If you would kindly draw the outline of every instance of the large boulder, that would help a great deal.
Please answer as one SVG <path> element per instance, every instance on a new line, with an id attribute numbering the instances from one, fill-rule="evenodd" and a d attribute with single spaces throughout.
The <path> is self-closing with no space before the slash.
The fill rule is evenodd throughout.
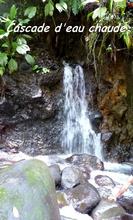
<path id="1" fill-rule="evenodd" d="M 100 201 L 100 197 L 98 192 L 96 188 L 92 185 L 89 183 L 84 183 L 86 184 L 81 184 L 77 186 L 74 188 L 70 189 L 66 191 L 67 196 L 67 200 L 68 200 L 70 204 L 72 204 L 76 211 L 81 212 L 79 213 L 87 214 L 91 212 L 96 206 Z"/>
<path id="2" fill-rule="evenodd" d="M 56 199 L 55 188 L 53 180 L 51 177 L 48 167 L 42 162 L 38 160 L 26 160 L 17 163 L 14 165 L 1 170 L 0 175 L 0 220 L 13 220 L 17 219 L 22 220 L 60 220 L 59 211 Z"/>
<path id="3" fill-rule="evenodd" d="M 104 166 L 101 160 L 95 156 L 87 154 L 75 154 L 70 157 L 66 159 L 66 162 L 73 164 L 74 166 L 78 166 L 82 171 L 82 172 L 86 173 L 90 173 L 93 170 L 103 170 L 104 168 Z"/>
<path id="4" fill-rule="evenodd" d="M 97 207 L 93 210 L 92 214 L 92 218 L 95 220 L 121 220 L 122 218 L 126 213 L 124 209 L 118 204 L 114 202 L 109 202 L 105 200 L 101 200 L 101 201 Z"/>

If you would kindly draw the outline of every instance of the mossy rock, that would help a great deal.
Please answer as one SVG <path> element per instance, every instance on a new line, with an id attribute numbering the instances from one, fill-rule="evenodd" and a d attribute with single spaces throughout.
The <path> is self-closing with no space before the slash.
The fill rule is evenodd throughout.
<path id="1" fill-rule="evenodd" d="M 60 220 L 59 211 L 57 203 L 56 198 L 55 188 L 53 180 L 50 175 L 49 168 L 42 162 L 38 160 L 30 160 L 24 161 L 19 162 L 14 165 L 1 170 L 0 173 L 0 220 L 17 220 L 15 219 L 24 220 Z"/>

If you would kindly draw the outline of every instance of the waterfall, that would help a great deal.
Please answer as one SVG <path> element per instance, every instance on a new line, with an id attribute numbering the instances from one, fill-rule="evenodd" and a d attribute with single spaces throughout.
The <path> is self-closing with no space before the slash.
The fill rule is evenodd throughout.
<path id="1" fill-rule="evenodd" d="M 102 159 L 102 149 L 100 141 L 100 136 L 99 134 L 97 135 L 92 128 L 90 121 L 88 115 L 89 117 L 88 107 L 86 99 L 85 83 L 83 70 L 81 66 L 79 65 L 75 65 L 75 67 L 71 67 L 67 63 L 64 68 L 64 80 L 63 78 L 64 94 L 65 98 L 64 103 L 64 123 L 62 135 L 62 146 L 66 154 L 67 153 L 87 153 L 95 155 Z"/>

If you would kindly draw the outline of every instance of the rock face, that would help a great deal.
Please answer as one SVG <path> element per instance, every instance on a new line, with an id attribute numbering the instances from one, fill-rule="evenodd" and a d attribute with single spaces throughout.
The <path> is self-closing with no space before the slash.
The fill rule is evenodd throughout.
<path id="1" fill-rule="evenodd" d="M 93 219 L 96 220 L 102 220 L 121 219 L 121 218 L 125 213 L 124 209 L 122 207 L 115 203 L 105 201 L 101 201 L 97 207 L 93 210 L 92 215 Z"/>
<path id="2" fill-rule="evenodd" d="M 60 141 L 60 137 L 62 126 L 62 121 L 59 115 L 59 109 L 61 110 L 62 103 L 61 105 L 62 88 L 61 84 L 62 76 L 62 70 L 55 60 L 53 61 L 49 56 L 45 54 L 45 60 L 46 64 L 43 65 L 48 66 L 50 70 L 50 74 L 35 74 L 31 73 L 31 70 L 27 68 L 26 70 L 20 69 L 19 73 L 17 73 L 11 76 L 6 75 L 0 81 L 0 144 L 0 148 L 6 151 L 10 151 L 14 152 L 21 151 L 27 153 L 31 155 L 44 154 L 49 154 L 54 153 L 61 152 Z"/>
<path id="3" fill-rule="evenodd" d="M 38 220 L 36 219 L 43 220 L 60 220 L 58 205 L 57 204 L 54 183 L 52 179 L 48 168 L 43 162 L 36 160 L 25 161 L 19 162 L 14 165 L 7 168 L 1 170 L 0 177 L 0 219 L 3 220 L 19 219 L 22 220 Z"/>
<path id="4" fill-rule="evenodd" d="M 117 160 L 121 161 L 129 158 L 130 156 L 132 159 L 131 151 L 133 144 L 133 120 L 130 118 L 133 118 L 132 103 L 133 94 L 133 90 L 131 84 L 132 79 L 133 81 L 133 67 L 132 60 L 127 61 L 127 59 L 124 60 L 122 56 L 118 56 L 117 59 L 116 64 L 110 63 L 109 65 L 106 60 L 102 68 L 101 76 L 100 80 L 98 97 L 97 102 L 99 108 L 103 116 L 103 120 L 101 124 L 101 131 L 103 134 L 103 141 L 105 145 L 107 155 L 109 159 L 113 158 L 114 161 Z"/>
<path id="5" fill-rule="evenodd" d="M 79 185 L 74 188 L 70 189 L 67 192 L 66 190 L 67 198 L 70 204 L 72 204 L 76 211 L 86 214 L 92 211 L 92 209 L 96 207 L 96 205 L 100 202 L 100 198 L 99 194 L 97 190 L 94 186 L 89 183 L 87 183 Z"/>

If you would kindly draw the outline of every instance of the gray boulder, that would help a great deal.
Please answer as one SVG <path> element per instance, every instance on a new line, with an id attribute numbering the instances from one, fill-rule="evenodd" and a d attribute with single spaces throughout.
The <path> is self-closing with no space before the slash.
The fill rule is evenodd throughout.
<path id="1" fill-rule="evenodd" d="M 51 177 L 48 167 L 42 162 L 38 160 L 29 160 L 27 161 L 23 161 L 19 162 L 14 165 L 1 170 L 0 175 L 0 220 L 17 220 L 15 219 L 24 220 L 60 220 L 59 211 L 56 199 L 55 189 L 53 180 Z"/>
<path id="2" fill-rule="evenodd" d="M 89 183 L 84 183 L 86 184 L 81 184 L 77 186 L 74 188 L 70 189 L 66 191 L 67 196 L 67 200 L 68 200 L 70 204 L 72 204 L 76 211 L 81 212 L 79 213 L 87 214 L 91 212 L 96 206 L 100 201 L 100 197 L 98 192 L 96 188 L 92 185 Z"/>
<path id="3" fill-rule="evenodd" d="M 103 170 L 104 168 L 104 166 L 101 160 L 95 156 L 87 154 L 75 154 L 65 160 L 67 161 L 67 162 L 79 167 L 80 167 L 80 169 L 82 168 L 84 172 L 89 173 L 93 170 Z"/>
<path id="4" fill-rule="evenodd" d="M 115 185 L 115 184 L 111 178 L 105 175 L 97 175 L 95 178 L 95 183 L 96 181 L 97 185 L 102 186 L 114 187 Z"/>
<path id="5" fill-rule="evenodd" d="M 64 168 L 63 173 L 62 171 L 61 186 L 65 189 L 67 189 L 72 188 L 86 181 L 82 173 L 79 168 L 69 166 L 69 167 Z"/>

